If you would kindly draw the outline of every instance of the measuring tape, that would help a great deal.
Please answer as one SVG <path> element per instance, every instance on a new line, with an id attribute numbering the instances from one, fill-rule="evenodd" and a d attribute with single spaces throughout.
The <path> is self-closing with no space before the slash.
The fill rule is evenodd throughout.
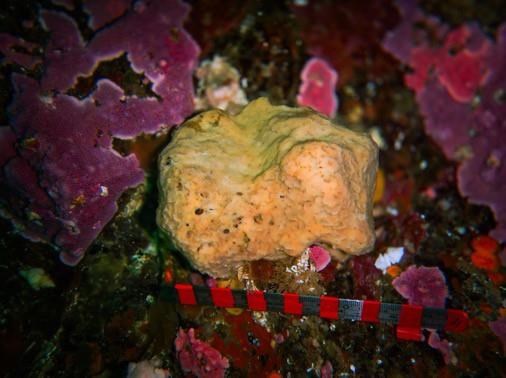
<path id="1" fill-rule="evenodd" d="M 362 300 L 346 299 L 322 295 L 323 296 L 300 295 L 293 293 L 282 293 L 211 287 L 186 284 L 177 284 L 173 286 L 163 286 L 161 292 L 161 298 L 167 301 L 184 305 L 207 305 L 228 308 L 243 308 L 255 311 L 270 311 L 296 315 L 315 315 L 327 319 L 334 320 L 338 319 L 395 325 L 397 338 L 404 340 L 414 340 L 419 341 L 423 338 L 421 332 L 423 328 L 442 330 L 449 332 L 463 332 L 468 326 L 469 320 L 466 312 L 460 310 L 439 308 L 424 307 L 416 305 L 387 303 L 373 300 Z"/>

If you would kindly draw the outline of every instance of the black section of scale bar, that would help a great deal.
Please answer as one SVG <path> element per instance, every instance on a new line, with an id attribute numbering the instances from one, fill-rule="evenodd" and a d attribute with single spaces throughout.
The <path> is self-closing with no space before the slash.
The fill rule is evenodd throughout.
<path id="1" fill-rule="evenodd" d="M 238 289 L 233 289 L 231 290 L 234 300 L 234 306 L 237 308 L 247 308 L 248 306 L 247 300 L 246 293 L 244 290 Z"/>
<path id="2" fill-rule="evenodd" d="M 447 318 L 447 313 L 446 309 L 442 308 L 436 308 L 424 307 L 422 314 L 422 328 L 436 329 L 440 330 L 444 329 L 446 324 Z"/>
<path id="3" fill-rule="evenodd" d="M 179 303 L 179 299 L 175 287 L 171 286 L 162 286 L 160 293 L 160 299 L 161 299 L 170 303 Z"/>
<path id="4" fill-rule="evenodd" d="M 209 287 L 203 286 L 193 286 L 193 288 L 195 295 L 197 303 L 201 305 L 214 305 L 210 291 Z"/>
<path id="5" fill-rule="evenodd" d="M 385 303 L 381 303 L 380 306 L 380 310 L 378 318 L 381 323 L 387 323 L 398 324 L 400 315 L 401 308 L 400 304 Z"/>
<path id="6" fill-rule="evenodd" d="M 267 311 L 278 312 L 283 312 L 284 310 L 284 298 L 282 294 L 276 293 L 269 293 L 265 292 L 264 295 L 267 305 Z"/>
<path id="7" fill-rule="evenodd" d="M 302 303 L 302 313 L 305 315 L 319 315 L 320 313 L 320 301 L 319 297 L 313 296 L 304 295 L 300 295 L 299 298 L 300 303 Z"/>

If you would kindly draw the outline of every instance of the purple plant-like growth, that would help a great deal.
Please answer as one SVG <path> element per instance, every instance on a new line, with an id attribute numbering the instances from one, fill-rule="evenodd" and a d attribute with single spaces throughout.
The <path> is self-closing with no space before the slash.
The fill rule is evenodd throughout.
<path id="1" fill-rule="evenodd" d="M 409 304 L 431 307 L 444 307 L 446 299 L 448 295 L 448 291 L 445 278 L 440 269 L 436 267 L 417 267 L 412 265 L 402 272 L 400 276 L 393 280 L 392 284 L 398 293 L 408 300 Z"/>
<path id="2" fill-rule="evenodd" d="M 44 51 L 44 75 L 39 82 L 20 74 L 13 74 L 14 97 L 9 107 L 10 128 L 0 128 L 0 178 L 3 202 L 0 208 L 2 214 L 13 220 L 23 235 L 33 240 L 49 242 L 60 250 L 60 257 L 67 264 L 74 265 L 82 258 L 86 249 L 117 211 L 116 201 L 125 190 L 142 182 L 144 176 L 135 155 L 121 156 L 112 148 L 113 138 L 129 139 L 144 133 L 153 133 L 181 122 L 193 109 L 192 71 L 195 67 L 199 50 L 196 44 L 182 28 L 182 23 L 189 10 L 188 6 L 178 0 L 166 1 L 157 0 L 149 2 L 136 1 L 122 17 L 96 33 L 90 41 L 84 41 L 74 20 L 64 13 L 42 10 L 39 17 L 42 24 L 52 35 Z M 144 74 L 158 98 L 128 95 L 115 83 L 107 79 L 99 80 L 93 92 L 81 100 L 66 93 L 77 81 L 78 77 L 91 75 L 100 62 L 126 54 L 134 71 Z M 91 2 L 87 9 L 95 22 L 113 1 L 105 1 L 100 5 Z M 109 23 L 117 14 L 113 12 L 100 21 Z M 24 63 L 11 58 L 1 63 Z"/>
<path id="3" fill-rule="evenodd" d="M 506 241 L 506 200 L 502 193 L 506 193 L 506 146 L 502 140 L 506 132 L 506 23 L 499 27 L 495 44 L 474 24 L 467 24 L 452 30 L 437 19 L 427 15 L 417 7 L 416 0 L 399 1 L 397 4 L 403 18 L 401 23 L 385 37 L 384 48 L 413 70 L 405 75 L 405 83 L 415 91 L 420 110 L 425 119 L 426 131 L 442 149 L 447 157 L 461 162 L 457 173 L 459 191 L 473 203 L 490 206 L 496 217 L 497 227 L 490 233 L 495 239 Z"/>

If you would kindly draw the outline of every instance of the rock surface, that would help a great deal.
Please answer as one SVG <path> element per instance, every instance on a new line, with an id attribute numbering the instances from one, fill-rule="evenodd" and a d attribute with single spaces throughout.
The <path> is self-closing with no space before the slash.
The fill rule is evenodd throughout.
<path id="1" fill-rule="evenodd" d="M 264 98 L 251 102 L 238 116 L 230 116 L 222 111 L 214 110 L 202 113 L 189 120 L 174 133 L 173 139 L 159 157 L 161 199 L 157 219 L 159 225 L 170 234 L 176 245 L 197 269 L 215 276 L 223 277 L 231 275 L 237 267 L 247 261 L 262 259 L 280 259 L 287 256 L 298 256 L 310 245 L 319 244 L 328 249 L 334 259 L 344 260 L 346 256 L 366 253 L 372 249 L 374 242 L 372 211 L 372 202 L 377 164 L 377 147 L 369 137 L 335 125 L 310 109 L 273 106 Z"/>

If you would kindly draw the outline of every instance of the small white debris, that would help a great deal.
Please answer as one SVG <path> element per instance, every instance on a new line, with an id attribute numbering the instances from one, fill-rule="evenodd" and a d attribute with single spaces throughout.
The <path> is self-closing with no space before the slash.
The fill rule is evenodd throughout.
<path id="1" fill-rule="evenodd" d="M 377 127 L 372 127 L 369 131 L 369 135 L 381 150 L 386 150 L 388 146 L 387 145 L 382 135 L 381 130 Z"/>
<path id="2" fill-rule="evenodd" d="M 41 95 L 40 97 L 39 95 L 39 100 L 47 107 L 53 109 L 57 108 L 56 107 L 54 103 L 54 97 L 47 95 Z"/>
<path id="3" fill-rule="evenodd" d="M 388 206 L 386 209 L 386 210 L 388 214 L 393 216 L 397 216 L 399 213 L 398 209 L 392 206 Z"/>
<path id="4" fill-rule="evenodd" d="M 394 145 L 394 149 L 397 151 L 401 149 L 404 141 L 405 135 L 403 132 L 399 132 L 399 133 L 395 141 Z"/>
<path id="5" fill-rule="evenodd" d="M 109 195 L 108 188 L 108 187 L 101 185 L 100 184 L 99 190 L 100 196 L 103 197 L 107 197 Z"/>
<path id="6" fill-rule="evenodd" d="M 402 259 L 404 252 L 404 247 L 388 247 L 386 252 L 384 254 L 380 254 L 376 260 L 374 265 L 377 269 L 382 270 L 384 274 L 387 268 L 394 264 L 398 263 Z"/>
<path id="7" fill-rule="evenodd" d="M 147 304 L 152 305 L 155 301 L 155 299 L 153 295 L 147 295 L 145 299 L 145 300 Z"/>

